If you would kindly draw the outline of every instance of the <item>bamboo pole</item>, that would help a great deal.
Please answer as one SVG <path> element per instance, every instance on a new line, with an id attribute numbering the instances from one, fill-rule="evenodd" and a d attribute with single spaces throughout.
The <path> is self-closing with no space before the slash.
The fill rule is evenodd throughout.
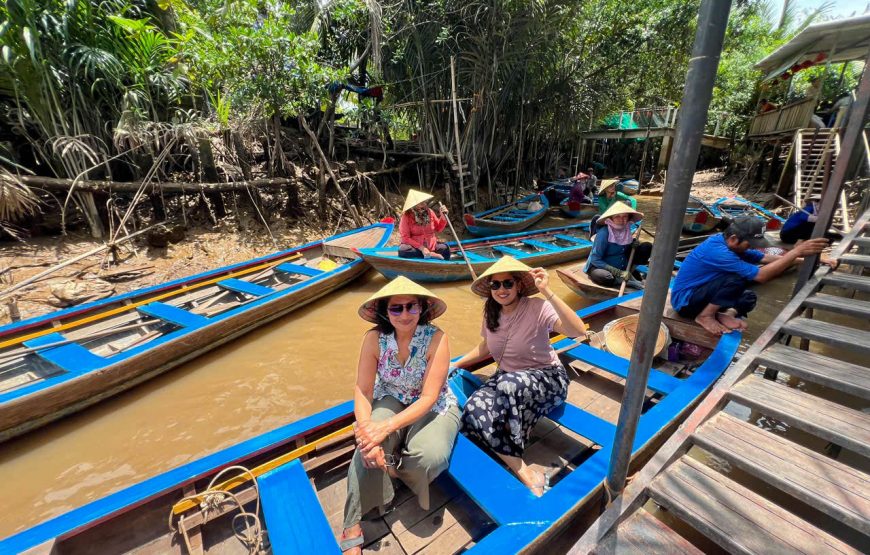
<path id="1" fill-rule="evenodd" d="M 455 67 L 455 56 L 451 56 L 450 62 L 451 76 L 451 88 L 453 117 L 454 137 L 456 145 L 456 159 L 459 177 L 460 195 L 460 201 L 463 205 L 461 209 L 463 213 L 465 209 L 464 203 L 466 203 L 464 185 L 464 173 L 461 155 L 461 148 L 458 117 L 458 112 L 457 91 Z"/>

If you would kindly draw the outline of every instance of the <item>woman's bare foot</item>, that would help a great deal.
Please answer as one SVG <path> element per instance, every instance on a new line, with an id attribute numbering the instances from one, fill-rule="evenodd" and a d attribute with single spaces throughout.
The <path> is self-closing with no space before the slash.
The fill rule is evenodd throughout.
<path id="1" fill-rule="evenodd" d="M 360 523 L 348 528 L 344 529 L 339 540 L 341 550 L 342 548 L 342 553 L 346 553 L 350 555 L 362 555 L 363 533 Z"/>
<path id="2" fill-rule="evenodd" d="M 745 321 L 727 312 L 721 312 L 716 315 L 716 319 L 730 331 L 735 330 L 743 331 L 748 327 Z"/>
<path id="3" fill-rule="evenodd" d="M 544 492 L 544 488 L 546 484 L 546 477 L 541 473 L 534 470 L 527 466 L 526 466 L 516 473 L 517 474 L 521 482 L 529 488 L 536 497 L 541 497 Z"/>
<path id="4" fill-rule="evenodd" d="M 701 326 L 707 331 L 715 335 L 720 335 L 724 333 L 728 333 L 730 329 L 723 325 L 717 318 L 712 315 L 706 315 L 702 314 L 695 318 L 695 322 Z"/>

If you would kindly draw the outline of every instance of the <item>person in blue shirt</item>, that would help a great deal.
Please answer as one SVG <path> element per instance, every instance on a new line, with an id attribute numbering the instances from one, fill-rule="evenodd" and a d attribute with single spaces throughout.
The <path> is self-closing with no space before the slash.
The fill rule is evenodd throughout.
<path id="1" fill-rule="evenodd" d="M 768 245 L 764 235 L 764 222 L 753 216 L 743 216 L 735 219 L 722 234 L 714 235 L 703 242 L 690 253 L 679 269 L 671 290 L 671 305 L 683 317 L 692 319 L 712 334 L 728 333 L 733 330 L 744 330 L 747 326 L 743 319 L 755 307 L 757 300 L 756 293 L 748 288 L 752 282 L 764 283 L 778 276 L 794 264 L 802 261 L 801 256 L 820 254 L 828 244 L 828 240 L 823 238 L 806 240 L 781 256 L 765 254 L 757 249 Z M 834 266 L 834 262 L 822 256 L 822 262 Z"/>
<path id="2" fill-rule="evenodd" d="M 599 227 L 594 237 L 592 247 L 584 271 L 594 283 L 606 287 L 614 287 L 625 281 L 634 288 L 643 288 L 631 273 L 627 266 L 631 251 L 635 249 L 632 265 L 645 264 L 649 260 L 652 248 L 651 242 L 638 243 L 632 234 L 631 223 L 642 220 L 643 214 L 634 210 L 621 202 L 615 202 L 598 220 Z"/>
<path id="3" fill-rule="evenodd" d="M 793 244 L 800 240 L 810 239 L 817 217 L 819 202 L 821 195 L 815 194 L 808 198 L 809 202 L 802 211 L 798 210 L 789 217 L 780 231 L 780 238 L 784 243 Z"/>

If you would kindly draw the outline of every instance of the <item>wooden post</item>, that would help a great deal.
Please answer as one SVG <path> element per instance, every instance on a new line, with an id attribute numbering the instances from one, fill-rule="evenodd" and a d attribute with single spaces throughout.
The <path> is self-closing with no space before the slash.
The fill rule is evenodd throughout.
<path id="1" fill-rule="evenodd" d="M 461 148 L 458 117 L 458 111 L 457 92 L 455 66 L 455 56 L 451 56 L 450 62 L 451 76 L 452 103 L 454 126 L 454 138 L 456 145 L 456 159 L 459 177 L 460 197 L 460 201 L 462 205 L 461 209 L 464 213 L 466 200 L 464 186 L 464 172 L 461 155 Z"/>

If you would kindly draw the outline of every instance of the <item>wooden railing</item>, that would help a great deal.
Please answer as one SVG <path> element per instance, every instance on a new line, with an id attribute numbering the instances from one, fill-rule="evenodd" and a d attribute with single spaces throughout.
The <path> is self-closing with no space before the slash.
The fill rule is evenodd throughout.
<path id="1" fill-rule="evenodd" d="M 810 122 L 816 103 L 816 98 L 806 98 L 783 106 L 775 110 L 756 115 L 750 125 L 749 135 L 752 136 L 772 134 L 793 131 L 797 129 L 809 127 Z"/>

